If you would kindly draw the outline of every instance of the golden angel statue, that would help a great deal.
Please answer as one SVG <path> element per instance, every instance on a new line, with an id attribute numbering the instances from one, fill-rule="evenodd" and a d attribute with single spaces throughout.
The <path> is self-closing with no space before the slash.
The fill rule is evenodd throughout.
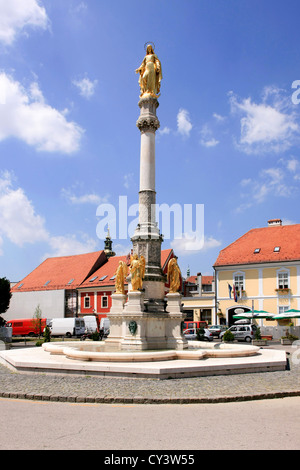
<path id="1" fill-rule="evenodd" d="M 173 258 L 168 262 L 167 279 L 168 283 L 170 284 L 169 293 L 177 293 L 180 288 L 181 282 L 181 272 L 179 267 L 177 263 L 177 258 Z"/>
<path id="2" fill-rule="evenodd" d="M 145 264 L 146 264 L 144 256 L 141 256 L 139 259 L 137 254 L 134 254 L 131 258 L 130 268 L 131 278 L 132 291 L 137 291 L 142 289 L 144 276 L 145 276 Z"/>
<path id="3" fill-rule="evenodd" d="M 148 44 L 146 50 L 146 54 L 140 67 L 135 72 L 140 74 L 139 81 L 140 88 L 141 92 L 140 97 L 142 97 L 145 95 L 149 95 L 156 98 L 159 97 L 160 91 L 160 87 L 162 78 L 162 74 L 161 63 L 154 51 L 152 44 Z"/>
<path id="4" fill-rule="evenodd" d="M 125 295 L 125 291 L 124 286 L 128 271 L 128 267 L 126 263 L 123 261 L 119 261 L 119 265 L 116 271 L 115 276 L 115 281 L 116 293 Z"/>

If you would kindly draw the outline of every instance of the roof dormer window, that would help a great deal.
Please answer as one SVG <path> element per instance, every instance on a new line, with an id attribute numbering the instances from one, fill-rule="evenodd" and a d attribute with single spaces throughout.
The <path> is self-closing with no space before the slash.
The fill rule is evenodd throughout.
<path id="1" fill-rule="evenodd" d="M 254 251 L 254 253 L 259 253 L 261 249 L 260 248 L 256 248 Z"/>
<path id="2" fill-rule="evenodd" d="M 280 247 L 279 246 L 275 246 L 277 247 L 274 247 L 274 252 L 279 252 L 280 251 Z"/>

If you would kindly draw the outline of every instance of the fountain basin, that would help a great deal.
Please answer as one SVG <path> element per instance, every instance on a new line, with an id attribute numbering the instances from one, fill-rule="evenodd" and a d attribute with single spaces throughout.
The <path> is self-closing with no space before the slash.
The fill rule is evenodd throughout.
<path id="1" fill-rule="evenodd" d="M 111 362 L 151 362 L 181 360 L 199 360 L 207 358 L 246 357 L 255 355 L 259 353 L 260 348 L 251 345 L 233 345 L 225 343 L 217 344 L 195 341 L 188 341 L 188 349 L 180 350 L 155 350 L 151 351 L 147 350 L 142 351 L 130 350 L 127 351 L 109 347 L 103 342 L 69 342 L 67 346 L 64 342 L 58 343 L 43 343 L 43 349 L 53 355 L 63 355 L 69 359 L 84 361 Z"/>
<path id="2" fill-rule="evenodd" d="M 219 344 L 189 341 L 189 349 L 181 350 L 128 351 L 107 349 L 104 342 L 76 342 L 44 343 L 43 348 L 18 348 L 7 351 L 0 351 L 0 363 L 20 373 L 40 373 L 86 375 L 92 375 L 104 377 L 164 379 L 236 374 L 279 371 L 286 370 L 286 352 L 281 350 L 259 348 L 250 345 L 230 344 L 223 343 Z"/>

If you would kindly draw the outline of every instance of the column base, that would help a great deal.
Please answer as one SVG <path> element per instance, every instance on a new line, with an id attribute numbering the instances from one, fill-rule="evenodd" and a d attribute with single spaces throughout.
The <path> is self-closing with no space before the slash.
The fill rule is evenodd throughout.
<path id="1" fill-rule="evenodd" d="M 127 350 L 142 350 L 183 349 L 187 348 L 187 342 L 182 333 L 181 324 L 185 315 L 178 309 L 178 297 L 176 293 L 177 308 L 172 312 L 166 312 L 163 310 L 152 312 L 144 310 L 143 296 L 143 292 L 129 292 L 128 301 L 123 307 L 120 299 L 114 299 L 114 304 L 108 316 L 110 320 L 110 333 L 105 343 L 118 349 Z M 116 309 L 115 301 L 119 301 L 119 313 Z"/>

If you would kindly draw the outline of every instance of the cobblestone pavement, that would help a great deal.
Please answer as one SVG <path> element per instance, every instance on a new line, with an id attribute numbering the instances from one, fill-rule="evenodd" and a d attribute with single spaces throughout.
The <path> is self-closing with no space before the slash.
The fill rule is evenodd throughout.
<path id="1" fill-rule="evenodd" d="M 289 365 L 286 371 L 245 374 L 162 380 L 152 379 L 136 379 L 87 376 L 58 375 L 42 373 L 36 374 L 14 372 L 0 364 L 0 397 L 56 401 L 112 403 L 201 403 L 235 401 L 273 398 L 291 396 L 300 396 L 300 349 L 285 347 L 288 355 Z M 283 348 L 279 345 L 273 345 L 277 349 Z"/>

